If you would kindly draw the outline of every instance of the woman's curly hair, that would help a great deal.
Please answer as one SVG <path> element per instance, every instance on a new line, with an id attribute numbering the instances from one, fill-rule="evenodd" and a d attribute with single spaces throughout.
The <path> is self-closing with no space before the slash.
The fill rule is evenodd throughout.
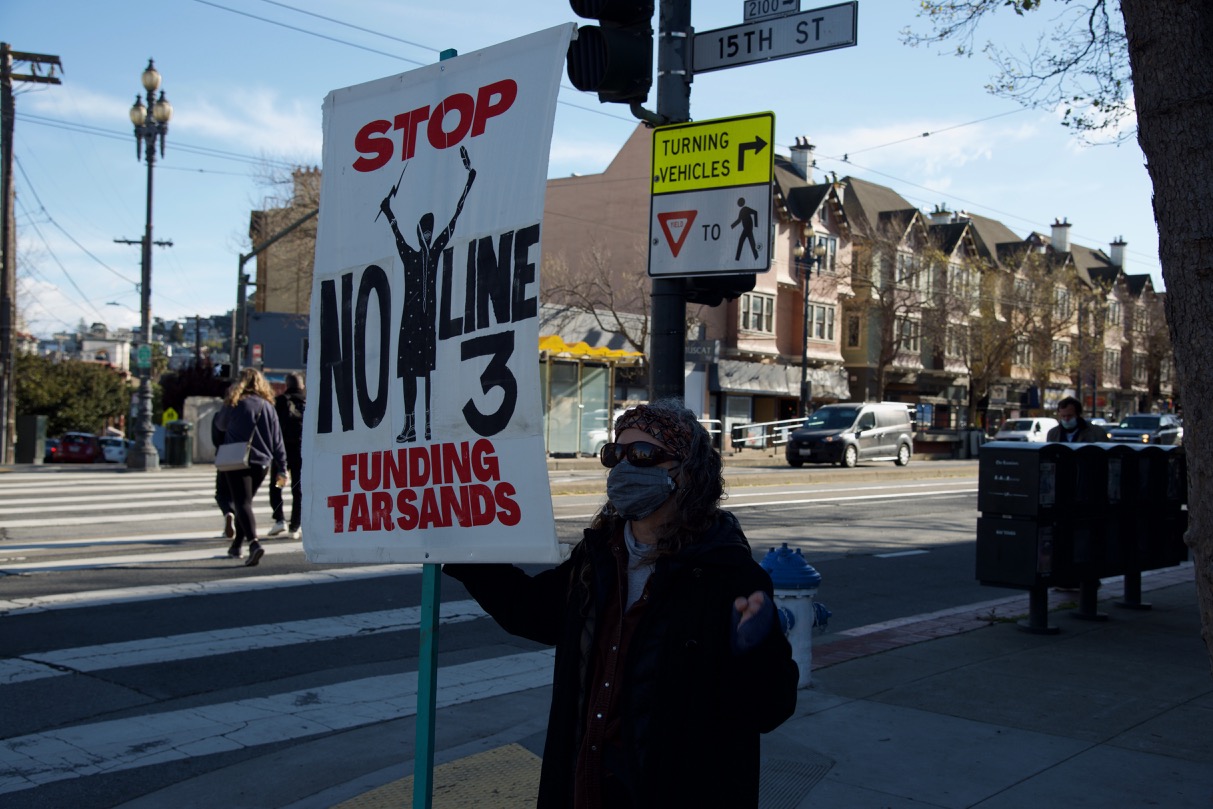
<path id="1" fill-rule="evenodd" d="M 679 466 L 671 472 L 678 486 L 674 494 L 676 506 L 671 520 L 660 528 L 661 537 L 654 550 L 654 556 L 674 555 L 683 548 L 693 543 L 714 524 L 724 492 L 723 462 L 708 433 L 679 398 L 669 397 L 649 403 L 645 407 L 658 416 L 677 423 L 682 433 L 690 436 L 689 445 Z M 622 524 L 622 519 L 608 502 L 594 518 L 590 528 L 614 528 Z"/>
<path id="2" fill-rule="evenodd" d="M 225 405 L 234 406 L 245 396 L 256 395 L 272 403 L 275 397 L 271 386 L 259 370 L 248 366 L 241 373 L 240 377 L 228 390 L 225 395 Z"/>

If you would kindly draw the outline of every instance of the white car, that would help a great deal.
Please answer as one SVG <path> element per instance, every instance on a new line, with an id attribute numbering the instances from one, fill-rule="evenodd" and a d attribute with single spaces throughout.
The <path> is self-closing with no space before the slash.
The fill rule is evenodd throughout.
<path id="1" fill-rule="evenodd" d="M 118 437 L 100 437 L 99 442 L 102 448 L 104 460 L 108 463 L 124 463 L 126 460 L 128 445 L 127 441 Z"/>
<path id="2" fill-rule="evenodd" d="M 1060 424 L 1056 419 L 1049 417 L 1028 417 L 1024 418 L 1011 419 L 1004 423 L 994 437 L 995 441 L 1016 441 L 1042 443 L 1046 441 L 1048 432 Z"/>

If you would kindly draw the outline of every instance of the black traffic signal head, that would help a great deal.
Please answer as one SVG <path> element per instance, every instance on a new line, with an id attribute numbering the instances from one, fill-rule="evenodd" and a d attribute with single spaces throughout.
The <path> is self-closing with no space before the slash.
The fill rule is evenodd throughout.
<path id="1" fill-rule="evenodd" d="M 689 277 L 684 279 L 684 297 L 687 302 L 710 306 L 720 305 L 725 299 L 733 300 L 755 288 L 756 274 L 752 273 L 722 275 Z"/>
<path id="2" fill-rule="evenodd" d="M 652 83 L 653 28 L 654 0 L 570 0 L 571 7 L 578 16 L 599 21 L 599 26 L 579 26 L 567 53 L 567 65 L 570 81 L 577 90 L 597 92 L 601 102 L 644 103 Z"/>

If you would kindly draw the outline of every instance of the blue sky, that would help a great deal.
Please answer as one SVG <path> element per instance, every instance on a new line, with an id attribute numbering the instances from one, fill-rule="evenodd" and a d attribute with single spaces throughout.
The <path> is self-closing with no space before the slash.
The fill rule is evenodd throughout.
<path id="1" fill-rule="evenodd" d="M 223 313 L 235 305 L 238 257 L 248 250 L 248 214 L 278 192 L 260 180 L 269 165 L 320 165 L 321 103 L 330 90 L 396 74 L 435 61 L 443 47 L 467 52 L 577 18 L 564 0 L 345 0 L 164 0 L 153 4 L 119 0 L 62 0 L 48 4 L 7 2 L 0 9 L 0 36 L 17 51 L 59 55 L 65 71 L 60 86 L 17 84 L 15 138 L 19 274 L 18 307 L 29 329 L 40 336 L 72 328 L 81 319 L 117 327 L 138 323 L 139 248 L 113 242 L 143 236 L 147 177 L 127 116 L 149 56 L 155 60 L 174 110 L 164 159 L 155 165 L 154 238 L 174 242 L 154 254 L 153 313 L 166 319 Z M 981 57 L 959 59 L 901 45 L 898 30 L 914 22 L 915 3 L 904 0 L 859 0 L 858 46 L 703 74 L 692 84 L 691 115 L 698 120 L 772 110 L 776 117 L 776 149 L 784 155 L 799 135 L 816 143 L 819 173 L 849 174 L 891 187 L 925 211 L 939 204 L 999 219 L 1021 236 L 1066 217 L 1073 242 L 1105 250 L 1118 235 L 1127 241 L 1127 271 L 1151 273 L 1161 289 L 1149 179 L 1135 139 L 1116 145 L 1084 146 L 1058 124 L 1058 114 L 1027 109 L 984 92 L 990 65 Z M 606 105 L 572 89 L 565 77 L 558 107 L 548 176 L 595 173 L 603 170 L 636 125 L 624 105 Z M 698 32 L 742 23 L 743 0 L 697 0 L 691 18 Z M 988 34 L 1030 42 L 1060 20 L 1039 13 L 1026 21 L 1009 16 Z M 826 4 L 802 0 L 804 10 Z"/>

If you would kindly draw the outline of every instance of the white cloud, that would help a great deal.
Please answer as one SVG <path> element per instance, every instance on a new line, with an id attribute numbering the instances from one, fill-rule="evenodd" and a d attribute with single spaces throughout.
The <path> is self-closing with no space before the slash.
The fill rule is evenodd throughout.
<path id="1" fill-rule="evenodd" d="M 225 143 L 228 150 L 244 154 L 257 153 L 303 159 L 319 164 L 322 147 L 321 109 L 318 103 L 285 100 L 272 90 L 261 89 L 241 94 L 239 104 L 221 106 L 206 100 L 195 99 L 190 106 L 183 106 L 174 117 L 183 132 L 199 138 L 219 140 Z"/>

